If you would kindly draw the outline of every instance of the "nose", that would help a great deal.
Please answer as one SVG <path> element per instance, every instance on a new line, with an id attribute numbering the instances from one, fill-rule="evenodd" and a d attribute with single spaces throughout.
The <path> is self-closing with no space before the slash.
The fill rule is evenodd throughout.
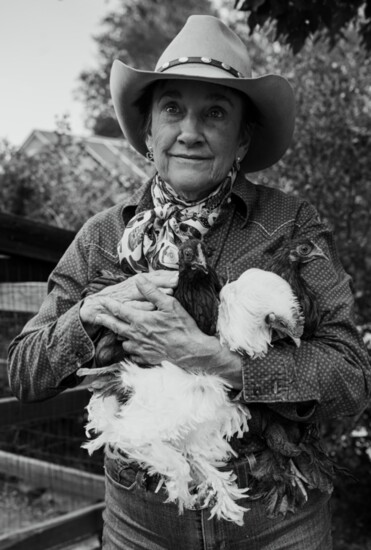
<path id="1" fill-rule="evenodd" d="M 202 129 L 202 124 L 198 117 L 192 114 L 187 114 L 182 120 L 180 124 L 180 129 L 178 137 L 178 142 L 189 147 L 195 145 L 204 143 L 204 137 Z"/>

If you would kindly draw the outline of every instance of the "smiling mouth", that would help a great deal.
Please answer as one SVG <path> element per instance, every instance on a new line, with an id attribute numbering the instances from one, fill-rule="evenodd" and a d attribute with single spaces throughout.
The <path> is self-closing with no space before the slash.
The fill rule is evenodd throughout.
<path id="1" fill-rule="evenodd" d="M 181 155 L 171 155 L 173 158 L 181 160 L 190 161 L 206 161 L 211 159 L 208 157 L 193 156 Z"/>

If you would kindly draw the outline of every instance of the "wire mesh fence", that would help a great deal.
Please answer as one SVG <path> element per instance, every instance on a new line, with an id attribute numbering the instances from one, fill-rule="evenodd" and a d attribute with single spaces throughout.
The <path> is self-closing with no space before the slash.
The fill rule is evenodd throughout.
<path id="1" fill-rule="evenodd" d="M 104 496 L 103 453 L 95 453 L 91 458 L 81 445 L 86 438 L 84 427 L 86 420 L 85 407 L 90 396 L 88 390 L 83 387 L 67 391 L 52 399 L 39 403 L 23 404 L 12 396 L 7 374 L 7 352 L 9 345 L 38 310 L 46 294 L 46 278 L 58 259 L 52 243 L 48 251 L 46 242 L 42 251 L 38 247 L 35 259 L 29 243 L 22 248 L 22 223 L 17 223 L 15 255 L 10 250 L 11 235 L 2 233 L 0 244 L 6 245 L 6 255 L 0 247 L 0 548 L 40 548 L 40 531 L 46 532 L 48 540 L 57 542 L 63 539 L 67 549 L 69 536 L 76 536 L 80 533 L 88 534 L 99 528 L 102 502 Z M 58 233 L 59 248 L 65 236 Z M 72 240 L 69 231 L 65 242 Z M 69 527 L 57 528 L 65 523 Z M 98 548 L 98 542 L 91 547 Z"/>

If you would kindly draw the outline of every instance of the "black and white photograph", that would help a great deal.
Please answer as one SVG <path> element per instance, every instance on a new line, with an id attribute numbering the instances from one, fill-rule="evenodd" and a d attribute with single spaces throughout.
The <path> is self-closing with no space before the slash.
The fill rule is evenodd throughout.
<path id="1" fill-rule="evenodd" d="M 0 0 L 0 500 L 0 550 L 371 550 L 371 105 L 371 0 L 184 0 L 180 4 L 171 0 Z"/>

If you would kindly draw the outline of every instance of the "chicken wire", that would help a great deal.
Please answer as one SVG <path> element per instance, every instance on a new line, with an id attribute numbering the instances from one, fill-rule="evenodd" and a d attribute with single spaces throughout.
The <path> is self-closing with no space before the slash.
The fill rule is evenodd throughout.
<path id="1" fill-rule="evenodd" d="M 2 417 L 0 425 L 0 451 L 24 458 L 34 459 L 60 466 L 59 476 L 64 467 L 99 475 L 103 475 L 103 453 L 96 452 L 91 458 L 81 445 L 86 438 L 84 428 L 87 418 L 83 405 L 80 411 L 69 412 L 64 409 L 60 411 L 58 402 L 54 404 L 52 399 L 47 418 L 27 419 L 27 407 L 33 407 L 16 402 L 16 407 L 23 411 L 21 422 L 10 416 L 12 410 L 4 406 L 12 396 L 8 381 L 6 363 L 8 346 L 15 336 L 19 334 L 26 323 L 35 313 L 45 296 L 46 284 L 25 282 L 11 283 L 0 283 L 0 413 Z M 87 498 L 78 497 L 79 487 L 75 488 L 75 494 L 69 494 L 66 484 L 66 492 L 55 491 L 51 471 L 49 479 L 41 486 L 36 486 L 31 482 L 26 468 L 22 477 L 8 474 L 0 456 L 0 537 L 17 530 L 26 528 L 38 523 L 74 511 L 93 502 Z"/>

